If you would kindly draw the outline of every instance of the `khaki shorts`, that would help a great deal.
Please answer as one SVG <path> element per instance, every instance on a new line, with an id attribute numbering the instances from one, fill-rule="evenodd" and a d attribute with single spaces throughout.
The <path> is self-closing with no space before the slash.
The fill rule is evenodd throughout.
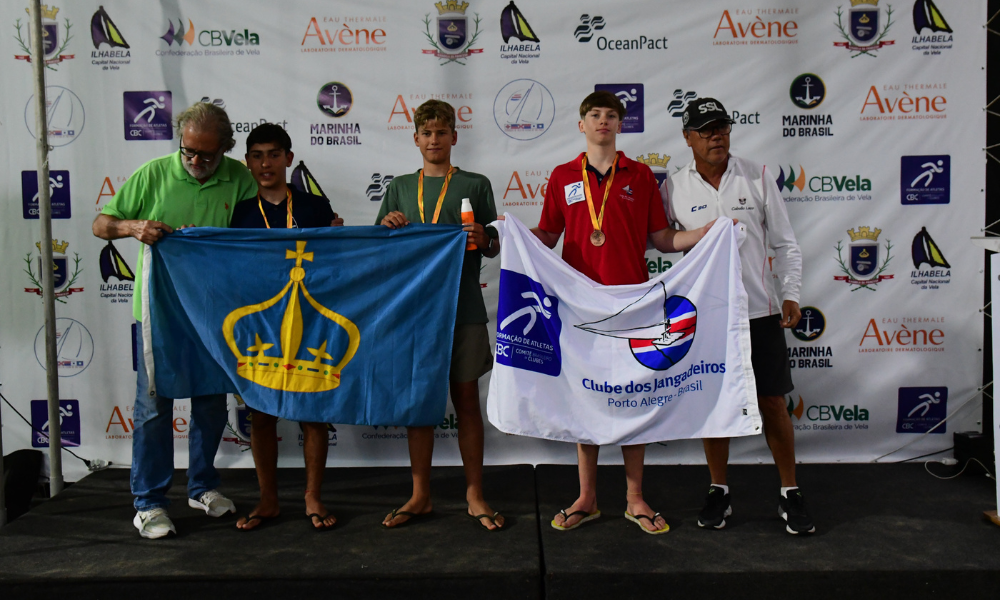
<path id="1" fill-rule="evenodd" d="M 458 383 L 476 381 L 492 369 L 493 361 L 491 342 L 486 324 L 474 323 L 476 324 L 464 324 L 455 326 L 453 346 L 449 380 Z"/>

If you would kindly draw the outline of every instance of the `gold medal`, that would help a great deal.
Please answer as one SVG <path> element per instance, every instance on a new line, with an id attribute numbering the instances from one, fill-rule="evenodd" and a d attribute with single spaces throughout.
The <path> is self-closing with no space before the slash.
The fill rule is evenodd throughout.
<path id="1" fill-rule="evenodd" d="M 595 230 L 590 236 L 590 241 L 594 246 L 599 247 L 605 244 L 606 238 L 605 234 L 599 230 Z"/>
<path id="2" fill-rule="evenodd" d="M 438 220 L 451 177 L 456 169 L 454 166 L 450 166 L 442 186 L 431 223 L 436 224 Z M 423 189 L 423 178 L 424 180 L 423 170 L 419 170 L 418 185 L 418 208 L 422 224 L 425 223 Z"/>
<path id="3" fill-rule="evenodd" d="M 606 237 L 602 230 L 604 216 L 604 212 L 609 192 L 613 183 L 618 160 L 618 156 L 616 155 L 611 168 L 611 173 L 606 185 L 599 216 L 596 210 L 589 183 L 589 176 L 587 170 L 587 157 L 585 152 L 581 161 L 583 184 L 586 199 L 592 223 L 594 230 L 591 235 L 590 240 L 595 247 L 600 247 L 605 243 Z"/>

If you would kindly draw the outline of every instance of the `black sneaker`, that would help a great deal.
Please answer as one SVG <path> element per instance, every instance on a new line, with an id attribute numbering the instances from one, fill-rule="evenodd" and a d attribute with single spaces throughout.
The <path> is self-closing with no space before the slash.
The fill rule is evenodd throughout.
<path id="1" fill-rule="evenodd" d="M 704 507 L 700 513 L 698 519 L 698 527 L 720 529 L 725 527 L 725 517 L 732 515 L 732 510 L 730 502 L 730 494 L 719 487 L 713 485 L 709 488 Z"/>
<path id="2" fill-rule="evenodd" d="M 786 521 L 786 530 L 792 535 L 815 533 L 815 528 L 811 520 L 806 511 L 804 497 L 799 489 L 789 490 L 787 497 L 779 495 L 779 515 Z"/>

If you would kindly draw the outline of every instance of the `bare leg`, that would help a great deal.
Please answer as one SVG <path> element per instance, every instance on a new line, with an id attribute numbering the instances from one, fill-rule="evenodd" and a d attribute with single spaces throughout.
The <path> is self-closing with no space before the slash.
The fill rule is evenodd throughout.
<path id="1" fill-rule="evenodd" d="M 458 424 L 458 439 L 467 485 L 467 501 L 469 505 L 469 514 L 474 516 L 480 514 L 493 515 L 493 511 L 484 499 L 482 484 L 484 445 L 484 430 L 481 413 L 478 380 L 469 382 L 451 382 L 450 389 L 453 403 L 456 409 Z M 492 530 L 503 526 L 504 520 L 502 515 L 497 515 L 496 523 L 485 517 L 479 520 L 488 529 Z"/>
<path id="2" fill-rule="evenodd" d="M 433 427 L 407 427 L 409 453 L 411 464 L 411 473 L 413 481 L 413 491 L 411 497 L 399 510 L 420 514 L 425 514 L 432 510 L 430 490 L 430 476 L 434 439 Z M 394 527 L 406 522 L 410 517 L 406 515 L 398 515 L 393 519 L 389 513 L 382 522 L 387 527 Z"/>
<path id="3" fill-rule="evenodd" d="M 336 518 L 328 512 L 321 500 L 321 490 L 328 452 L 328 436 L 326 424 L 321 423 L 301 422 L 303 433 L 303 450 L 306 472 L 306 480 L 305 502 L 306 514 L 323 515 L 322 518 L 312 517 L 313 526 L 318 529 L 323 529 L 331 527 L 336 523 Z"/>
<path id="4" fill-rule="evenodd" d="M 795 465 L 794 430 L 788 412 L 785 400 L 782 396 L 758 396 L 758 402 L 764 426 L 764 434 L 779 472 L 782 487 L 796 487 Z"/>
<path id="5" fill-rule="evenodd" d="M 591 514 L 597 510 L 596 489 L 597 466 L 600 447 L 596 445 L 577 444 L 580 487 L 580 494 L 578 498 L 565 512 L 569 514 L 578 511 L 584 511 Z M 553 519 L 559 526 L 571 526 L 580 521 L 584 516 L 578 515 L 567 519 L 558 513 Z"/>
<path id="6" fill-rule="evenodd" d="M 702 440 L 707 461 L 711 477 L 711 484 L 727 485 L 727 469 L 729 456 L 730 438 L 706 438 Z"/>
<path id="7" fill-rule="evenodd" d="M 278 502 L 276 477 L 277 465 L 277 441 L 276 428 L 277 418 L 264 413 L 254 412 L 251 417 L 251 449 L 254 459 L 261 494 L 259 502 L 250 514 L 265 517 L 274 517 L 280 515 L 280 507 Z M 237 528 L 250 530 L 258 526 L 261 522 L 257 520 L 248 521 L 247 517 L 241 517 L 237 522 Z"/>
<path id="8" fill-rule="evenodd" d="M 642 483 L 644 463 L 645 445 L 640 445 L 621 446 L 623 456 L 627 485 L 627 510 L 632 516 L 645 515 L 651 517 L 656 513 L 645 501 L 642 494 Z M 666 521 L 660 515 L 652 522 L 643 519 L 640 524 L 650 531 L 657 531 L 666 528 Z"/>

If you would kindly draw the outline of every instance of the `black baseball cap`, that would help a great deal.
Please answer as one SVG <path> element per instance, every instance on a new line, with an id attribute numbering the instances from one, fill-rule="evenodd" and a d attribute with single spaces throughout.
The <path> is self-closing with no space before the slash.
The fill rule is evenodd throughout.
<path id="1" fill-rule="evenodd" d="M 712 122 L 721 121 L 733 124 L 733 120 L 720 102 L 713 98 L 697 98 L 689 103 L 685 109 L 683 115 L 683 128 L 697 130 Z"/>

